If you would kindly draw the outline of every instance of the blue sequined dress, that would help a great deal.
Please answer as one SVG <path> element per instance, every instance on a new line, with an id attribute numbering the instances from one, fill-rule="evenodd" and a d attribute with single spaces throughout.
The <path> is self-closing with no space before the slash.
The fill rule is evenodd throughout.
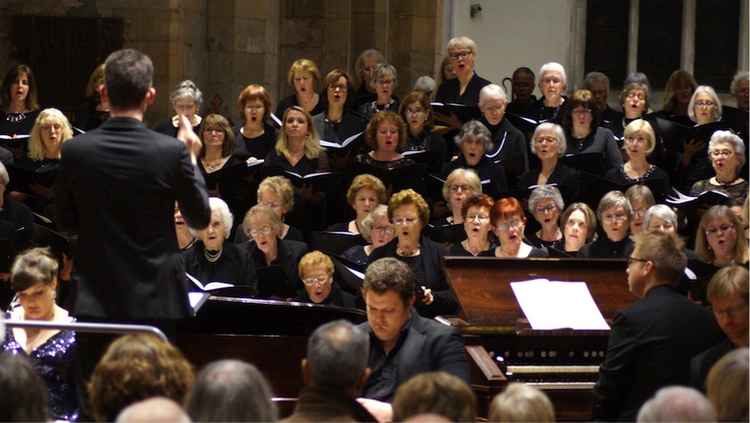
<path id="1" fill-rule="evenodd" d="M 14 337 L 12 329 L 8 328 L 2 350 L 9 353 L 22 355 L 29 358 L 34 367 L 47 385 L 49 394 L 48 398 L 50 415 L 53 419 L 73 421 L 78 419 L 79 411 L 75 385 L 72 378 L 73 364 L 73 357 L 75 353 L 75 332 L 68 330 L 59 332 L 54 335 L 43 344 L 28 354 Z"/>

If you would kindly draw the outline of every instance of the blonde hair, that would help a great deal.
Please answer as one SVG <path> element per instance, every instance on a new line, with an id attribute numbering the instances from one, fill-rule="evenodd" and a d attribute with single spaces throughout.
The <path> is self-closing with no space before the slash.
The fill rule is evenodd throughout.
<path id="1" fill-rule="evenodd" d="M 402 206 L 413 205 L 417 208 L 419 218 L 422 224 L 425 225 L 429 222 L 429 218 L 430 212 L 429 207 L 423 197 L 415 191 L 411 189 L 406 189 L 393 194 L 389 201 L 388 208 L 388 213 L 389 219 L 393 220 L 393 215 L 396 209 Z"/>
<path id="2" fill-rule="evenodd" d="M 313 80 L 313 89 L 317 90 L 320 83 L 321 75 L 316 63 L 309 59 L 303 58 L 294 61 L 290 67 L 287 80 L 290 86 L 294 87 L 294 76 L 299 73 L 303 74 L 306 73 L 311 75 Z"/>
<path id="3" fill-rule="evenodd" d="M 707 396 L 716 410 L 718 421 L 748 421 L 748 378 L 749 370 L 748 347 L 736 349 L 723 356 L 709 371 L 706 381 Z"/>
<path id="4" fill-rule="evenodd" d="M 382 181 L 378 178 L 369 174 L 361 174 L 356 176 L 349 187 L 346 195 L 347 201 L 350 205 L 354 204 L 356 196 L 361 189 L 369 189 L 375 192 L 380 204 L 384 204 L 386 201 L 386 189 Z"/>
<path id="5" fill-rule="evenodd" d="M 481 181 L 475 170 L 464 168 L 457 168 L 448 175 L 442 188 L 443 197 L 446 201 L 450 201 L 450 195 L 451 187 L 457 178 L 463 178 L 470 187 L 475 193 L 482 193 Z"/>
<path id="6" fill-rule="evenodd" d="M 502 393 L 495 396 L 491 403 L 488 422 L 525 422 L 529 421 L 540 422 L 555 422 L 555 413 L 553 405 L 545 393 L 538 389 L 528 385 L 520 383 L 510 383 Z"/>
<path id="7" fill-rule="evenodd" d="M 272 176 L 263 179 L 258 188 L 257 193 L 257 197 L 260 198 L 263 191 L 269 191 L 279 196 L 282 203 L 281 205 L 285 212 L 289 212 L 294 207 L 294 189 L 290 181 L 286 177 L 280 176 Z"/>
<path id="8" fill-rule="evenodd" d="M 62 132 L 60 140 L 60 144 L 73 137 L 73 133 L 72 128 L 66 116 L 59 110 L 55 108 L 48 108 L 41 111 L 36 120 L 31 133 L 28 148 L 28 157 L 36 162 L 45 159 L 45 147 L 43 143 L 41 132 L 41 126 L 46 123 L 51 122 L 57 123 L 61 125 Z"/>
<path id="9" fill-rule="evenodd" d="M 334 273 L 334 266 L 333 262 L 329 256 L 317 250 L 315 250 L 304 255 L 301 259 L 298 265 L 298 276 L 302 279 L 304 274 L 309 268 L 317 266 L 322 266 L 327 274 L 330 276 Z"/>
<path id="10" fill-rule="evenodd" d="M 250 235 L 250 222 L 253 217 L 263 217 L 267 218 L 273 231 L 278 235 L 280 232 L 282 225 L 281 218 L 269 207 L 258 205 L 251 208 L 246 214 L 243 220 L 242 225 L 243 230 L 249 239 L 253 239 Z"/>
<path id="11" fill-rule="evenodd" d="M 646 153 L 650 153 L 654 151 L 655 145 L 655 134 L 653 129 L 651 125 L 648 121 L 641 119 L 636 119 L 628 124 L 624 129 L 623 138 L 628 138 L 635 135 L 640 134 L 645 135 L 647 143 Z"/>
<path id="12" fill-rule="evenodd" d="M 288 142 L 284 128 L 288 114 L 294 111 L 301 113 L 305 116 L 307 123 L 308 134 L 305 140 L 304 147 L 304 155 L 309 159 L 313 159 L 318 158 L 323 150 L 320 145 L 320 139 L 313 123 L 311 115 L 299 106 L 291 106 L 284 113 L 282 121 L 282 128 L 279 132 L 279 136 L 275 145 L 275 150 L 278 154 L 283 156 L 288 160 L 290 160 L 290 153 L 288 147 Z"/>

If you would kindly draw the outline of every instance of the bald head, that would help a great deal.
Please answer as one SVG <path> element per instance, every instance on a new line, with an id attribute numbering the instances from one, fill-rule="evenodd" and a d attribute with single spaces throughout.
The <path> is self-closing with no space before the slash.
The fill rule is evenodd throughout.
<path id="1" fill-rule="evenodd" d="M 716 421 L 716 415 L 712 405 L 706 397 L 698 391 L 691 388 L 679 386 L 673 386 L 660 389 L 654 396 L 642 406 L 638 414 L 637 422 L 699 422 Z"/>
<path id="2" fill-rule="evenodd" d="M 138 402 L 131 405 L 122 410 L 116 419 L 116 423 L 191 423 L 190 419 L 180 406 L 172 400 L 164 397 L 155 397 Z"/>

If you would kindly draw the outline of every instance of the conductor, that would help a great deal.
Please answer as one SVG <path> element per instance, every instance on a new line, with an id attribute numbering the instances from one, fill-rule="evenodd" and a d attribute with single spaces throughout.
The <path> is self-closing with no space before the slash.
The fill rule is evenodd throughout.
<path id="1" fill-rule="evenodd" d="M 145 111 L 155 100 L 156 92 L 153 86 L 153 65 L 150 58 L 137 50 L 126 49 L 112 53 L 105 62 L 105 85 L 101 97 L 111 105 L 111 117 L 99 127 L 65 144 L 61 153 L 61 167 L 56 192 L 58 203 L 58 222 L 61 229 L 78 234 L 79 240 L 74 257 L 79 286 L 72 313 L 80 320 L 88 320 L 149 323 L 157 325 L 190 316 L 184 267 L 176 239 L 173 216 L 176 200 L 183 216 L 191 227 L 201 229 L 207 226 L 211 216 L 204 182 L 196 166 L 195 152 L 201 147 L 188 122 L 181 122 L 180 140 L 148 130 L 142 122 Z"/>

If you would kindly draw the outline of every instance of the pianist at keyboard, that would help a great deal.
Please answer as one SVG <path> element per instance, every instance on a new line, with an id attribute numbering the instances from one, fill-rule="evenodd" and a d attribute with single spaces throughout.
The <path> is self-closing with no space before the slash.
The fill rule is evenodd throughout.
<path id="1" fill-rule="evenodd" d="M 360 326 L 369 333 L 371 345 L 368 366 L 372 372 L 365 385 L 363 397 L 390 402 L 398 386 L 413 376 L 423 372 L 444 371 L 453 374 L 469 384 L 469 369 L 464 352 L 464 341 L 456 329 L 419 316 L 413 307 L 415 299 L 415 277 L 408 265 L 394 258 L 384 258 L 374 262 L 368 267 L 363 284 L 363 294 L 366 304 L 368 321 Z"/>
<path id="2" fill-rule="evenodd" d="M 599 379 L 595 387 L 594 420 L 634 421 L 641 405 L 659 389 L 671 385 L 688 385 L 691 358 L 720 341 L 722 336 L 712 314 L 706 309 L 690 301 L 672 286 L 684 271 L 686 260 L 680 241 L 668 234 L 648 232 L 637 235 L 635 247 L 628 260 L 628 287 L 633 294 L 640 298 L 636 303 L 616 316 L 611 330 L 605 362 L 601 367 Z"/>

